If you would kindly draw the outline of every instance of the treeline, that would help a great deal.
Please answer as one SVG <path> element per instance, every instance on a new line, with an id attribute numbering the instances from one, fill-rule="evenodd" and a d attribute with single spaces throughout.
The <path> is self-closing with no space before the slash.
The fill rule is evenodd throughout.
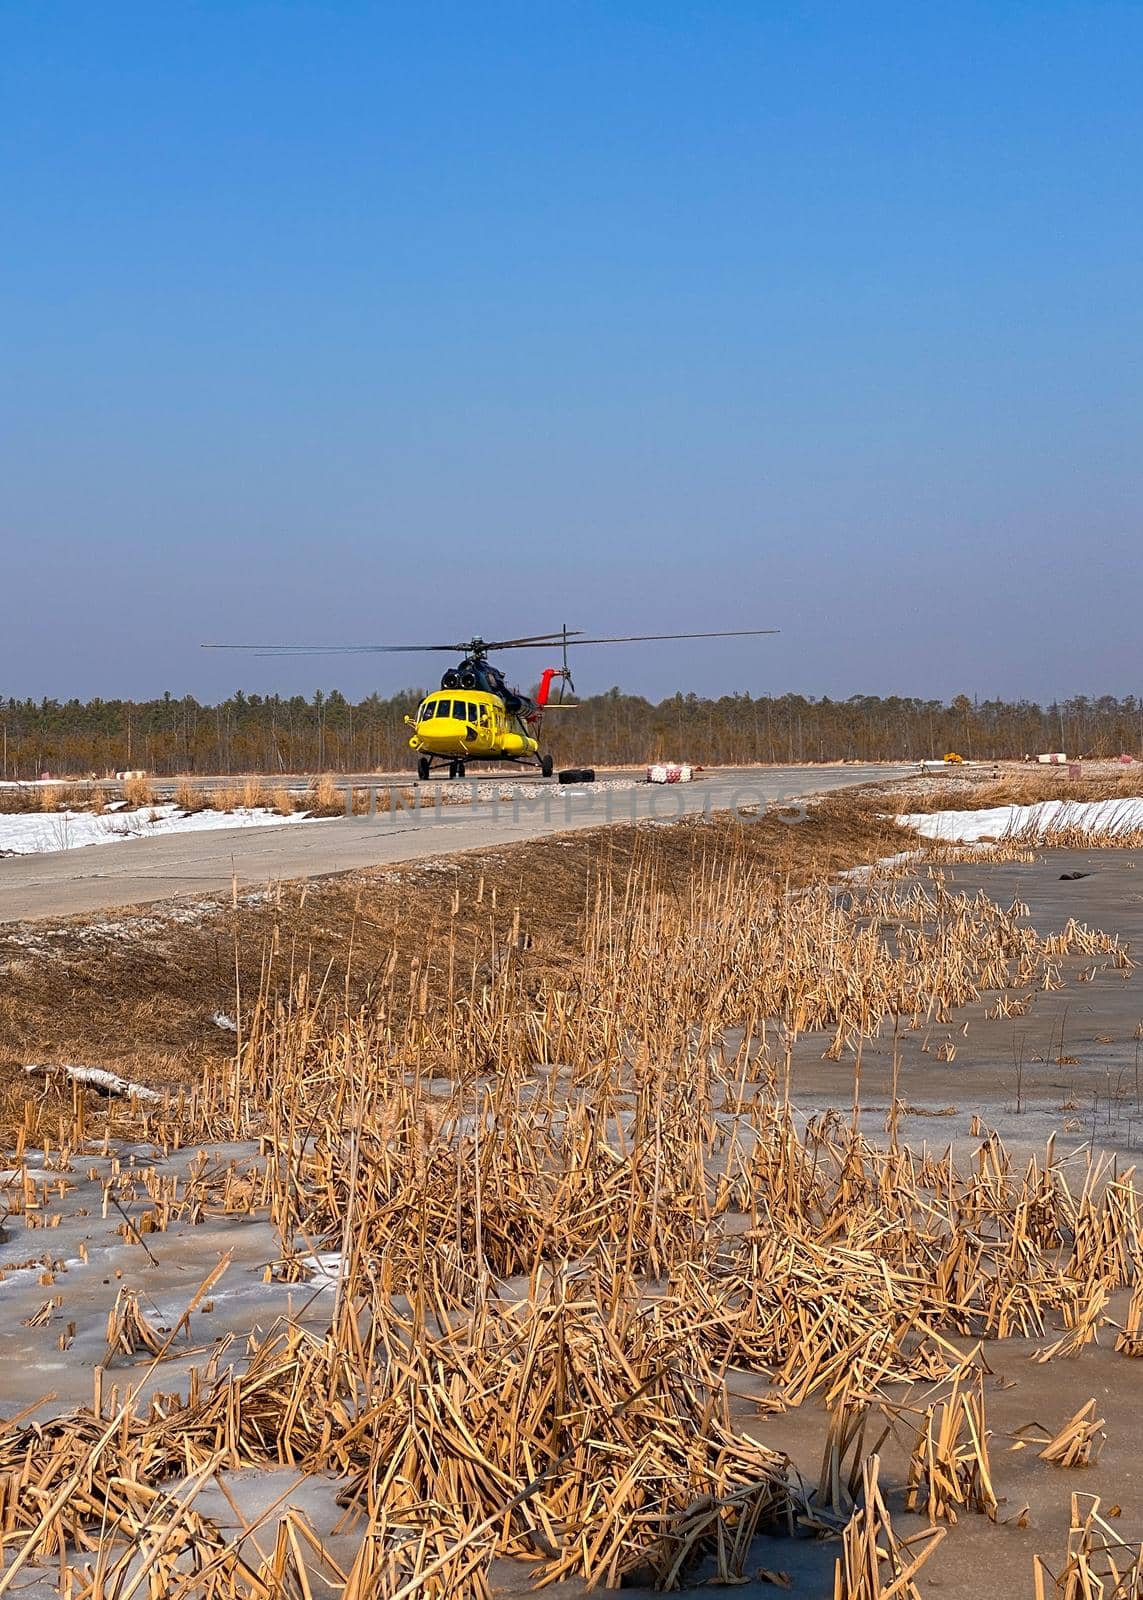
<path id="1" fill-rule="evenodd" d="M 949 703 L 906 697 L 854 696 L 846 700 L 738 695 L 712 699 L 680 694 L 656 704 L 616 689 L 548 715 L 543 738 L 560 764 L 636 764 L 669 757 L 710 765 L 762 762 L 916 760 L 955 751 L 967 758 L 1004 758 L 1057 749 L 1074 756 L 1111 756 L 1143 750 L 1143 700 L 1077 697 L 1043 707 L 1030 702 L 974 701 L 961 694 Z M 106 773 L 136 767 L 155 774 L 398 770 L 412 765 L 403 718 L 421 698 L 417 690 L 352 703 L 336 690 L 288 698 L 237 693 L 215 706 L 168 694 L 151 701 L 0 700 L 0 770 L 6 779 Z"/>

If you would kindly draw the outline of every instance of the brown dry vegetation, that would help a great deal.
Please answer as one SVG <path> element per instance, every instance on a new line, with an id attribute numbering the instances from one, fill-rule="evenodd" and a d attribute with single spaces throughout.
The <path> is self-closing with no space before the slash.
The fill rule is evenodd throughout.
<path id="1" fill-rule="evenodd" d="M 1015 768 L 977 778 L 970 773 L 919 780 L 908 788 L 868 791 L 863 802 L 899 814 L 944 810 L 971 810 L 1013 805 L 1035 805 L 1047 800 L 1085 801 L 1130 799 L 1143 795 L 1143 768 L 1069 778 L 1066 767 Z"/>
<path id="2" fill-rule="evenodd" d="M 1088 850 L 1095 848 L 1143 849 L 1143 828 L 1139 827 L 1137 801 L 1143 793 L 1143 778 L 1113 775 L 1095 776 L 1082 780 L 1062 780 L 1043 771 L 993 780 L 920 780 L 908 789 L 869 790 L 854 799 L 859 808 L 896 816 L 1021 806 L 1025 812 L 999 824 L 995 838 L 983 837 L 993 860 L 1011 859 L 1039 849 Z M 979 851 L 979 845 L 926 841 L 926 852 L 933 858 L 956 860 Z M 1068 808 L 1089 802 L 1110 802 L 1096 822 Z M 1046 806 L 1049 801 L 1062 801 L 1064 809 Z"/>
<path id="3" fill-rule="evenodd" d="M 856 1049 L 889 1019 L 918 1031 L 987 992 L 1057 987 L 1071 955 L 1127 973 L 1132 960 L 1116 939 L 1073 922 L 1042 938 L 1013 907 L 898 878 L 831 892 L 829 874 L 900 847 L 897 829 L 840 801 L 793 828 L 774 819 L 622 828 L 283 892 L 179 924 L 129 916 L 10 949 L 4 1032 L 28 1025 L 55 1059 L 90 1059 L 102 1032 L 122 1028 L 115 1065 L 180 1087 L 163 1104 L 111 1107 L 110 1122 L 166 1151 L 186 1142 L 247 1141 L 247 1166 L 192 1164 L 183 1180 L 139 1164 L 107 1178 L 107 1201 L 145 1198 L 152 1233 L 243 1212 L 263 1214 L 276 1232 L 278 1274 L 304 1281 L 314 1247 L 337 1249 L 342 1270 L 327 1329 L 317 1335 L 291 1323 L 257 1336 L 229 1372 L 207 1358 L 184 1394 L 109 1400 L 98 1368 L 92 1404 L 64 1417 L 0 1426 L 0 1542 L 15 1564 L 46 1558 L 76 1599 L 294 1600 L 319 1550 L 300 1519 L 258 1556 L 195 1507 L 196 1490 L 227 1469 L 285 1464 L 336 1475 L 357 1554 L 327 1585 L 340 1598 L 487 1595 L 493 1557 L 529 1562 L 533 1583 L 680 1585 L 706 1560 L 724 1583 L 747 1577 L 754 1534 L 840 1536 L 836 1595 L 861 1600 L 918 1595 L 913 1579 L 942 1536 L 897 1537 L 879 1487 L 875 1439 L 885 1424 L 912 1434 L 911 1492 L 933 1522 L 994 1515 L 1004 1487 L 989 1447 L 982 1358 L 953 1342 L 1031 1338 L 1042 1363 L 1082 1357 L 1119 1291 L 1133 1289 L 1122 1360 L 1138 1346 L 1143 1207 L 1132 1178 L 1093 1158 L 1076 1173 L 1053 1154 L 1016 1166 L 993 1134 L 966 1164 L 900 1144 L 892 1119 L 882 1148 L 834 1112 L 801 1127 L 789 1104 L 789 1061 L 798 1034 L 821 1030 L 832 1055 Z M 90 1095 L 52 1082 L 21 1105 L 12 1208 L 46 1210 L 53 1177 L 77 1159 L 94 1123 Z M 819 1486 L 801 1483 L 780 1447 L 783 1412 L 812 1398 L 829 1408 L 831 1428 Z M 149 1353 L 142 1380 L 170 1344 L 124 1294 L 106 1330 L 115 1354 Z M 732 1422 L 730 1389 L 748 1378 L 769 1425 L 765 1445 Z M 1080 1464 L 1089 1424 L 1082 1416 L 1042 1442 L 1061 1464 Z M 242 1016 L 236 1050 L 203 1033 L 215 1005 Z M 51 1165 L 17 1166 L 37 1141 L 51 1146 Z M 1116 1546 L 1114 1560 L 1138 1579 L 1141 1553 Z M 167 1058 L 142 1053 L 147 1028 L 168 1042 Z M 1106 1526 L 1074 1520 L 1094 1551 Z"/>
<path id="4" fill-rule="evenodd" d="M 283 1464 L 336 1475 L 358 1554 L 331 1589 L 344 1597 L 483 1594 L 494 1555 L 527 1561 L 537 1588 L 567 1576 L 612 1588 L 639 1579 L 672 1589 L 708 1559 L 722 1582 L 743 1580 L 754 1533 L 841 1535 L 837 1593 L 858 1600 L 904 1595 L 939 1534 L 896 1538 L 867 1447 L 885 1421 L 914 1437 L 910 1488 L 934 1522 L 997 1511 L 980 1352 L 962 1355 L 953 1341 L 1032 1337 L 1044 1362 L 1079 1354 L 1112 1289 L 1138 1282 L 1143 1216 L 1132 1179 L 1094 1161 L 1076 1179 L 1052 1152 L 1017 1169 L 992 1135 L 967 1166 L 891 1143 L 880 1150 L 835 1116 L 800 1130 L 782 1096 L 782 1039 L 768 1049 L 756 1025 L 736 1050 L 713 1050 L 710 1020 L 687 1041 L 677 1031 L 697 997 L 673 959 L 660 999 L 677 996 L 662 1048 L 601 1018 L 573 1061 L 543 1064 L 555 1037 L 533 1033 L 538 1071 L 508 1024 L 522 998 L 512 956 L 482 985 L 480 1010 L 449 1036 L 429 1032 L 416 996 L 395 985 L 382 1015 L 333 1021 L 318 996 L 299 990 L 288 1007 L 257 1004 L 247 1044 L 226 1068 L 208 1067 L 195 1094 L 141 1115 L 155 1145 L 259 1133 L 261 1158 L 245 1171 L 196 1164 L 183 1183 L 138 1166 L 111 1177 L 108 1195 L 148 1198 L 151 1233 L 244 1210 L 267 1211 L 280 1237 L 279 1273 L 302 1278 L 314 1243 L 341 1249 L 341 1285 L 324 1335 L 285 1325 L 251 1340 L 248 1359 L 220 1378 L 207 1363 L 186 1394 L 107 1402 L 100 1369 L 92 1406 L 45 1423 L 0 1428 L 0 1543 L 19 1561 L 46 1557 L 79 1595 L 114 1600 L 141 1562 L 150 1598 L 291 1600 L 301 1591 L 288 1541 L 256 1562 L 194 1506 L 195 1489 L 225 1470 Z M 1018 945 L 1014 960 L 1048 961 L 1049 950 L 997 908 L 939 895 L 928 914 L 909 890 L 905 918 L 918 931 L 915 1003 L 954 1004 L 980 937 Z M 688 908 L 637 889 L 632 937 L 614 947 L 602 933 L 588 950 L 584 1019 L 595 966 L 621 996 L 629 964 L 655 930 L 681 955 Z M 816 1396 L 833 1418 L 817 1491 L 797 1480 L 780 1448 L 782 1413 Z M 851 960 L 807 971 L 804 948 L 784 976 L 808 984 L 827 1007 L 872 1021 L 882 1001 Z M 109 1345 L 162 1358 L 169 1346 L 122 1296 L 108 1326 Z M 753 1377 L 771 1445 L 734 1427 L 728 1409 L 729 1387 Z M 716 975 L 727 990 L 751 934 L 744 918 L 716 939 Z M 54 1162 L 62 1171 L 84 1137 L 81 1110 L 62 1104 Z M 409 1048 L 447 1052 L 455 1075 L 442 1096 Z M 801 895 L 786 911 L 800 937 L 812 937 L 822 910 Z M 23 1174 L 10 1188 L 17 1209 L 48 1190 Z M 473 1061 L 467 1040 L 474 1028 L 496 1059 Z M 699 898 L 711 910 L 725 891 L 709 879 Z M 1119 1547 L 1120 1569 L 1140 1567 L 1139 1551 Z M 1114 942 L 1076 934 L 1115 961 Z M 648 949 L 632 983 L 658 965 Z M 522 1295 L 504 1281 L 525 1274 Z"/>
<path id="5" fill-rule="evenodd" d="M 154 806 L 156 799 L 153 785 L 148 775 L 129 777 L 123 781 L 121 787 L 122 798 L 127 808 L 133 810 Z"/>
<path id="6" fill-rule="evenodd" d="M 300 969 L 354 1007 L 370 997 L 386 970 L 436 973 L 512 936 L 526 975 L 575 974 L 581 966 L 586 926 L 597 919 L 596 894 L 615 903 L 634 864 L 669 886 L 684 904 L 701 875 L 738 861 L 770 884 L 798 884 L 894 852 L 910 837 L 877 815 L 854 815 L 844 801 L 827 801 L 803 824 L 792 828 L 770 818 L 757 823 L 623 826 L 320 882 L 282 885 L 272 893 L 200 902 L 197 907 L 152 907 L 45 926 L 0 926 L 0 1084 L 9 1092 L 8 1117 L 22 1117 L 23 1064 L 58 1061 L 110 1067 L 144 1083 L 193 1081 L 203 1061 L 223 1059 L 234 1039 L 212 1021 L 217 1011 L 233 1017 L 260 987 L 266 955 L 278 951 L 270 979 L 275 996 L 285 995 Z"/>
<path id="7" fill-rule="evenodd" d="M 0 814 L 25 815 L 33 812 L 90 811 L 102 814 L 112 804 L 127 810 L 146 810 L 158 804 L 172 803 L 188 815 L 210 810 L 226 813 L 244 809 L 267 808 L 285 816 L 299 811 L 314 817 L 339 817 L 346 814 L 346 790 L 343 782 L 328 774 L 313 778 L 306 786 L 293 788 L 252 777 L 203 785 L 184 778 L 178 781 L 170 798 L 158 796 L 148 778 L 127 780 L 116 787 L 94 781 L 0 787 Z M 396 806 L 413 806 L 418 791 L 411 787 L 396 790 L 387 785 L 371 789 L 362 786 L 351 789 L 353 815 L 384 813 Z M 453 805 L 471 803 L 471 792 L 463 787 L 434 793 L 434 803 Z"/>
<path id="8" fill-rule="evenodd" d="M 101 809 L 106 805 L 106 795 L 101 785 L 78 780 L 66 783 L 11 785 L 0 787 L 0 815 L 16 815 L 72 809 L 80 810 Z"/>

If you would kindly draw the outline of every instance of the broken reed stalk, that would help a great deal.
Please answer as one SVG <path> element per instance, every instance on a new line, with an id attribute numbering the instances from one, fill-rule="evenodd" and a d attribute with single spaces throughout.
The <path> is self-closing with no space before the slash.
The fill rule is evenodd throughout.
<path id="1" fill-rule="evenodd" d="M 867 1401 L 854 1401 L 846 1394 L 841 1396 L 831 1411 L 814 1505 L 815 1518 L 827 1508 L 836 1517 L 848 1517 L 857 1501 L 864 1462 L 870 1454 L 877 1454 L 889 1432 L 888 1427 L 883 1428 L 871 1450 L 866 1447 L 866 1432 L 869 1424 L 871 1407 Z"/>
<path id="2" fill-rule="evenodd" d="M 1115 1346 L 1117 1352 L 1133 1358 L 1143 1357 L 1143 1277 L 1135 1283 L 1129 1303 L 1126 1322 L 1117 1335 Z"/>
<path id="3" fill-rule="evenodd" d="M 983 1374 L 975 1367 L 967 1380 L 963 1372 L 955 1373 L 948 1398 L 927 1408 L 909 1464 L 906 1506 L 909 1511 L 924 1509 L 932 1523 L 940 1520 L 956 1523 L 958 1508 L 993 1515 L 998 1503 L 991 1476 L 984 1413 Z"/>
<path id="4" fill-rule="evenodd" d="M 1064 1564 L 1058 1575 L 1053 1575 L 1044 1558 L 1038 1555 L 1034 1557 L 1035 1600 L 1139 1600 L 1143 1593 L 1143 1553 L 1139 1546 L 1127 1545 L 1100 1513 L 1100 1496 L 1072 1494 L 1071 1515 Z"/>
<path id="5" fill-rule="evenodd" d="M 875 1453 L 867 1458 L 862 1469 L 861 1503 L 854 1511 L 842 1535 L 842 1551 L 835 1564 L 834 1600 L 922 1600 L 914 1578 L 945 1536 L 946 1528 L 935 1528 L 903 1540 L 896 1536 L 879 1487 L 880 1459 Z"/>
<path id="6" fill-rule="evenodd" d="M 1027 1424 L 1016 1430 L 1017 1448 L 1024 1442 L 1042 1445 L 1038 1457 L 1052 1464 L 1067 1468 L 1085 1467 L 1094 1464 L 1101 1452 L 1106 1437 L 1103 1431 L 1105 1419 L 1095 1417 L 1096 1401 L 1092 1398 L 1052 1436 L 1038 1423 Z"/>
<path id="7" fill-rule="evenodd" d="M 108 1319 L 106 1334 L 108 1361 L 119 1353 L 131 1357 L 143 1350 L 157 1356 L 163 1351 L 165 1342 L 163 1335 L 146 1319 L 139 1306 L 139 1296 L 136 1290 L 123 1286 L 119 1291 Z"/>

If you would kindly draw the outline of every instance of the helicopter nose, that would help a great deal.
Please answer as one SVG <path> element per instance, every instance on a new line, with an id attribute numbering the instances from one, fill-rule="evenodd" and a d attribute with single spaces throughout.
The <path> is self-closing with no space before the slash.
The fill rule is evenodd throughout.
<path id="1" fill-rule="evenodd" d="M 435 717 L 419 726 L 418 730 L 423 742 L 429 742 L 444 754 L 464 754 L 465 746 L 476 738 L 476 729 L 466 720 L 449 715 Z"/>

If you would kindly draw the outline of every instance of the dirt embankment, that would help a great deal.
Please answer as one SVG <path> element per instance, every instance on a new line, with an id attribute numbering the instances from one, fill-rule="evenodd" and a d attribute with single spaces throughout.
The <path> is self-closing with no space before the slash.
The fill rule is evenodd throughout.
<path id="1" fill-rule="evenodd" d="M 584 921 L 600 898 L 614 906 L 635 860 L 674 885 L 684 901 L 696 879 L 735 857 L 793 886 L 894 853 L 912 839 L 869 805 L 856 806 L 848 795 L 823 800 L 806 821 L 793 827 L 773 818 L 637 824 L 604 829 L 262 891 L 62 921 L 11 925 L 0 929 L 0 1084 L 5 1122 L 22 1118 L 27 1063 L 66 1063 L 107 1067 L 153 1086 L 192 1081 L 204 1062 L 231 1054 L 243 1006 L 266 985 L 272 995 L 286 995 L 302 971 L 354 1011 L 393 967 L 432 974 L 510 939 L 536 977 L 552 967 L 574 972 L 583 947 Z"/>

